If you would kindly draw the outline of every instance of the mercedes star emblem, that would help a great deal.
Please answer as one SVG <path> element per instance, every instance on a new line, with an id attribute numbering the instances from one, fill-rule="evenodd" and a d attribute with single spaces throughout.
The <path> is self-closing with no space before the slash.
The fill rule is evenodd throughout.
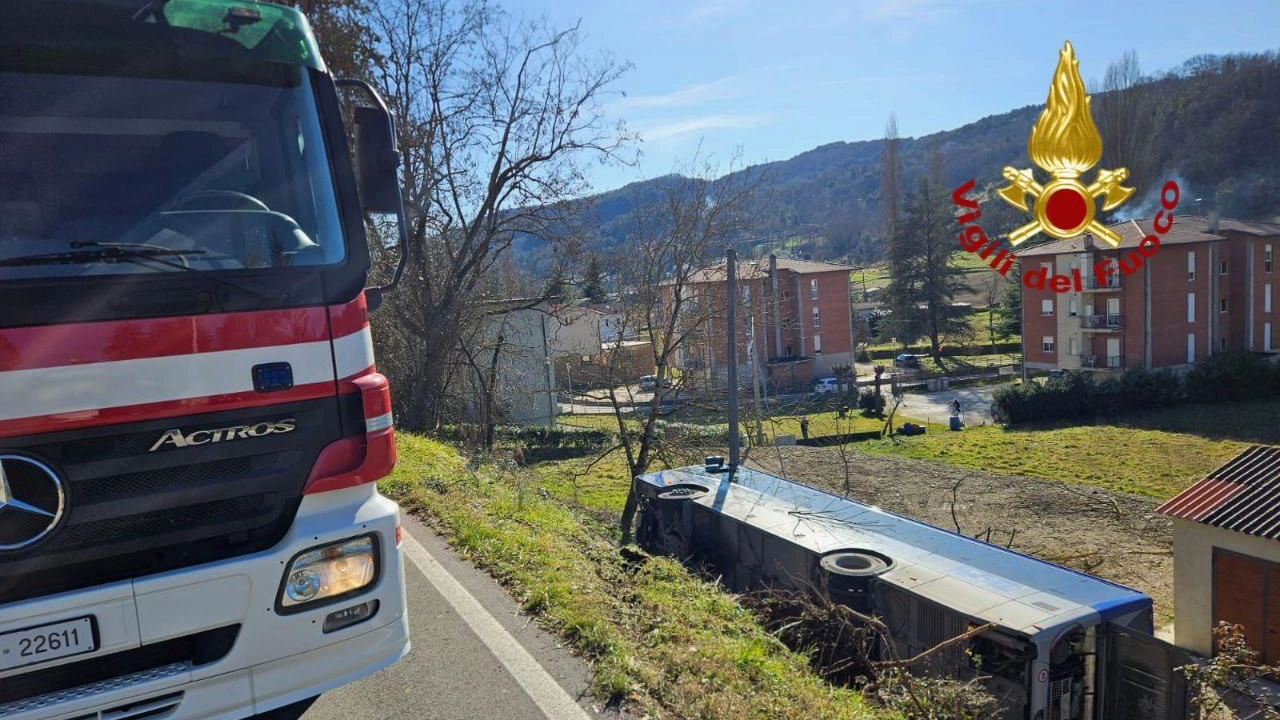
<path id="1" fill-rule="evenodd" d="M 44 463 L 29 457 L 10 454 L 0 454 L 0 551 L 15 550 L 27 547 L 43 539 L 57 526 L 64 512 L 65 496 L 62 482 L 56 473 Z"/>

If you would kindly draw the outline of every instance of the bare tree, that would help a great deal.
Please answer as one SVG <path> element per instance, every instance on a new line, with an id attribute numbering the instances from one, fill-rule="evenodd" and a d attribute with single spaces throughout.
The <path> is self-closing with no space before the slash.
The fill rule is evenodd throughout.
<path id="1" fill-rule="evenodd" d="M 630 477 L 647 472 L 653 463 L 674 450 L 659 432 L 658 420 L 671 411 L 664 399 L 677 399 L 688 390 L 684 378 L 697 374 L 699 364 L 709 370 L 709 359 L 724 356 L 724 349 L 707 345 L 723 335 L 724 297 L 710 289 L 718 272 L 723 288 L 724 264 L 713 265 L 722 249 L 754 226 L 751 199 L 759 185 L 760 173 L 753 171 L 731 172 L 716 181 L 718 167 L 706 158 L 696 156 L 688 173 L 666 182 L 658 199 L 638 206 L 630 238 L 612 262 L 621 292 L 623 337 L 636 333 L 651 342 L 657 389 L 644 405 L 632 409 L 629 393 L 624 397 L 618 387 L 630 383 L 635 374 L 624 344 L 612 344 L 605 349 L 610 400 L 617 426 L 620 450 L 625 454 Z M 620 522 L 623 544 L 631 540 L 638 501 L 633 489 L 625 503 Z"/>
<path id="2" fill-rule="evenodd" d="M 454 361 L 469 306 L 481 300 L 482 279 L 500 263 L 517 236 L 573 248 L 577 207 L 572 201 L 586 189 L 582 166 L 591 161 L 622 161 L 630 137 L 622 126 L 607 123 L 601 105 L 627 67 L 607 56 L 587 58 L 581 49 L 582 34 L 577 27 L 557 31 L 541 21 L 517 22 L 484 2 L 451 3 L 446 0 L 385 0 L 372 7 L 372 27 L 384 42 L 373 75 L 389 101 L 397 121 L 409 235 L 409 264 L 399 292 L 392 297 L 378 334 L 381 362 L 397 384 L 397 416 L 410 428 L 434 427 L 449 407 L 451 379 L 461 364 Z"/>
<path id="3" fill-rule="evenodd" d="M 987 310 L 988 328 L 992 355 L 996 355 L 996 333 L 995 324 L 997 311 L 1000 305 L 1004 289 L 1004 280 L 999 274 L 991 273 L 983 283 L 981 287 Z"/>
<path id="4" fill-rule="evenodd" d="M 1107 67 L 1100 93 L 1096 95 L 1092 104 L 1103 143 L 1105 155 L 1103 159 L 1107 167 L 1126 167 L 1131 177 L 1142 179 L 1146 182 L 1155 182 L 1150 174 L 1159 169 L 1152 166 L 1153 148 L 1152 144 L 1155 133 L 1155 124 L 1149 88 L 1145 85 L 1136 52 L 1129 50 Z"/>

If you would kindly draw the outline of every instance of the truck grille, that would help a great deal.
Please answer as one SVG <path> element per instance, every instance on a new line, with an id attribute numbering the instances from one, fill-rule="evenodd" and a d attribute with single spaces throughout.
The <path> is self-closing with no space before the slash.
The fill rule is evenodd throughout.
<path id="1" fill-rule="evenodd" d="M 217 413 L 0 441 L 5 450 L 31 454 L 59 471 L 66 484 L 66 514 L 60 526 L 42 542 L 22 550 L 0 554 L 0 603 L 76 589 L 261 551 L 277 544 L 292 524 L 310 468 L 323 446 L 344 436 L 341 407 L 360 401 L 353 395 L 240 411 Z M 289 417 L 297 421 L 293 432 L 178 448 L 168 445 L 155 452 L 149 450 L 167 429 L 180 428 L 185 432 L 277 421 Z"/>

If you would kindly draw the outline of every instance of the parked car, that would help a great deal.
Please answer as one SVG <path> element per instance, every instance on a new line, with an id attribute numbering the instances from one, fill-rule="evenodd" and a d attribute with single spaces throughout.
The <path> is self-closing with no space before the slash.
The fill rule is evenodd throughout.
<path id="1" fill-rule="evenodd" d="M 925 356 L 914 354 L 903 353 L 896 356 L 894 363 L 895 367 L 916 368 L 920 367 L 920 359 Z"/>
<path id="2" fill-rule="evenodd" d="M 839 392 L 840 388 L 839 379 L 835 377 L 824 377 L 815 382 L 814 393 L 819 395 Z"/>

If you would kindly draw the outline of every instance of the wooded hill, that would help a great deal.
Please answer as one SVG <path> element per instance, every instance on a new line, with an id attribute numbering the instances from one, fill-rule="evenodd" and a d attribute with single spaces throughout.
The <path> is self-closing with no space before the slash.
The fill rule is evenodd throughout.
<path id="1" fill-rule="evenodd" d="M 1181 183 L 1184 212 L 1212 213 L 1251 219 L 1271 219 L 1280 214 L 1280 57 L 1272 53 L 1194 57 L 1175 70 L 1139 84 L 1146 147 L 1123 154 L 1140 192 L 1122 208 L 1123 217 L 1142 215 L 1154 202 L 1154 194 L 1166 178 L 1176 178 Z M 880 257 L 881 186 L 880 182 L 881 139 L 826 144 L 786 160 L 749 168 L 746 172 L 766 173 L 759 204 L 761 240 L 778 242 L 799 236 L 811 238 L 804 247 L 818 257 L 841 257 L 866 262 Z M 999 172 L 1006 164 L 1027 168 L 1026 137 L 1042 106 L 1035 105 L 993 115 L 950 131 L 901 141 L 904 186 L 908 191 L 927 166 L 929 148 L 936 138 L 944 154 L 945 177 L 949 187 L 975 177 L 981 187 L 1002 184 Z M 667 175 L 594 196 L 597 242 L 603 248 L 615 247 L 625 239 L 632 209 L 674 180 Z M 1107 145 L 1100 167 L 1113 167 L 1121 150 Z M 1097 109 L 1107 93 L 1093 93 L 1096 121 L 1105 125 Z"/>

